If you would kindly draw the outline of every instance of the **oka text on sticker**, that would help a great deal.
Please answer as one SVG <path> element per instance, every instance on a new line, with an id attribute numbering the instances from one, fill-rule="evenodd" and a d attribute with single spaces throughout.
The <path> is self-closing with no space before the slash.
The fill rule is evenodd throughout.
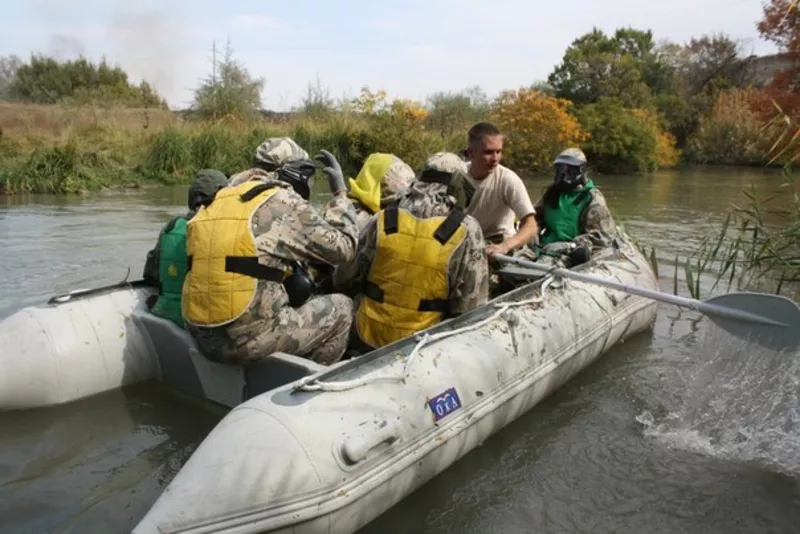
<path id="1" fill-rule="evenodd" d="M 462 407 L 460 399 L 454 387 L 452 387 L 428 400 L 428 404 L 432 411 L 434 416 L 434 421 L 438 421 Z"/>

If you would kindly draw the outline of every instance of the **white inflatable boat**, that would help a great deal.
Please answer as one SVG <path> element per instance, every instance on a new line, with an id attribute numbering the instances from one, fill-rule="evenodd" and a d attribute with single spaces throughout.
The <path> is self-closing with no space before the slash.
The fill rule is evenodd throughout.
<path id="1" fill-rule="evenodd" d="M 200 354 L 189 334 L 169 321 L 149 314 L 145 302 L 156 290 L 138 281 L 90 290 L 80 290 L 51 298 L 46 305 L 25 308 L 6 318 L 0 325 L 0 410 L 13 410 L 51 406 L 74 401 L 145 380 L 159 380 L 188 394 L 232 407 L 251 397 L 325 368 L 306 359 L 278 353 L 247 369 L 212 362 Z"/>
<path id="2" fill-rule="evenodd" d="M 134 534 L 291 532 L 296 533 L 347 533 L 361 528 L 532 407 L 620 341 L 646 329 L 655 321 L 656 301 L 585 282 L 545 278 L 527 284 L 466 315 L 439 324 L 412 339 L 402 340 L 362 357 L 314 372 L 314 364 L 305 364 L 308 375 L 246 400 L 229 412 L 201 444 L 134 530 Z M 580 267 L 580 271 L 650 290 L 659 286 L 645 258 L 625 243 L 621 248 Z M 303 364 L 285 355 L 276 355 L 283 366 Z M 251 386 L 246 375 L 244 399 Z M 514 275 L 514 269 L 506 268 L 506 275 Z"/>

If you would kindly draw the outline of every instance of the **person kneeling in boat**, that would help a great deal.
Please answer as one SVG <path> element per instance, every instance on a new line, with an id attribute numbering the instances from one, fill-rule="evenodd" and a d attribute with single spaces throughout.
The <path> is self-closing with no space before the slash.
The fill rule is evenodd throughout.
<path id="1" fill-rule="evenodd" d="M 161 230 L 155 248 L 148 252 L 143 274 L 143 278 L 159 289 L 157 294 L 150 298 L 147 303 L 150 312 L 157 316 L 171 321 L 183 329 L 184 325 L 181 313 L 181 293 L 186 271 L 187 256 L 186 251 L 186 231 L 187 223 L 196 213 L 199 208 L 211 204 L 217 192 L 228 185 L 227 177 L 220 171 L 213 169 L 205 169 L 198 172 L 188 191 L 188 213 L 171 219 Z"/>
<path id="2" fill-rule="evenodd" d="M 533 250 L 539 257 L 546 256 L 553 258 L 567 267 L 573 267 L 589 260 L 594 249 L 609 246 L 615 233 L 615 227 L 613 219 L 604 197 L 589 177 L 587 171 L 587 158 L 579 148 L 569 148 L 561 153 L 554 161 L 555 178 L 535 207 L 537 222 L 542 231 L 539 237 L 539 246 L 534 245 Z"/>
<path id="3" fill-rule="evenodd" d="M 395 155 L 383 153 L 373 153 L 367 157 L 356 179 L 349 178 L 350 185 L 348 195 L 356 208 L 358 215 L 358 225 L 360 230 L 364 229 L 372 216 L 392 203 L 396 202 L 399 195 L 406 191 L 415 179 L 415 174 L 412 168 Z"/>
<path id="4" fill-rule="evenodd" d="M 434 325 L 444 319 L 467 312 L 488 302 L 489 273 L 482 230 L 477 220 L 465 213 L 474 190 L 466 175 L 465 163 L 456 155 L 451 153 L 439 153 L 428 159 L 419 177 L 396 204 L 388 206 L 371 219 L 361 235 L 357 260 L 349 268 L 339 267 L 333 277 L 337 288 L 359 287 L 351 346 L 358 352 L 379 348 Z"/>
<path id="5" fill-rule="evenodd" d="M 346 188 L 341 168 L 333 155 L 323 150 L 316 158 L 323 162 L 333 196 L 320 215 L 309 201 L 311 180 L 315 169 L 313 161 L 293 161 L 282 165 L 273 173 L 255 173 L 250 180 L 223 189 L 209 208 L 201 210 L 188 224 L 187 247 L 190 261 L 182 296 L 183 317 L 201 352 L 211 360 L 227 363 L 248 363 L 280 350 L 327 365 L 334 363 L 342 357 L 346 348 L 353 314 L 353 303 L 347 296 L 339 294 L 313 295 L 316 288 L 303 266 L 311 261 L 332 266 L 353 261 L 358 240 L 355 209 L 346 196 Z"/>

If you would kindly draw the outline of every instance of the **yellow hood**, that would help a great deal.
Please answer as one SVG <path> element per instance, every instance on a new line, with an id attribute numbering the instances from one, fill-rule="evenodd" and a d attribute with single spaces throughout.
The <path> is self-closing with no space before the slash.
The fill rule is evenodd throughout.
<path id="1" fill-rule="evenodd" d="M 393 154 L 375 153 L 369 156 L 366 160 L 356 179 L 349 178 L 350 189 L 348 196 L 358 201 L 373 213 L 380 211 L 382 184 L 383 179 L 389 170 L 393 162 Z"/>

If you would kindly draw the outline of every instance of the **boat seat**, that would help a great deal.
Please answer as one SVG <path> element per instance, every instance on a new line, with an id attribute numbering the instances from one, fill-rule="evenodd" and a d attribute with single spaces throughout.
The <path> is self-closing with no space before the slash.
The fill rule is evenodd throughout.
<path id="1" fill-rule="evenodd" d="M 170 321 L 156 316 L 144 310 L 138 310 L 133 313 L 132 318 L 136 326 L 146 332 L 151 344 L 151 352 L 157 360 L 162 382 L 193 396 L 202 397 L 226 406 L 233 407 L 250 398 L 327 368 L 308 359 L 281 352 L 276 352 L 248 366 L 226 364 L 211 361 L 200 352 L 191 334 Z"/>

